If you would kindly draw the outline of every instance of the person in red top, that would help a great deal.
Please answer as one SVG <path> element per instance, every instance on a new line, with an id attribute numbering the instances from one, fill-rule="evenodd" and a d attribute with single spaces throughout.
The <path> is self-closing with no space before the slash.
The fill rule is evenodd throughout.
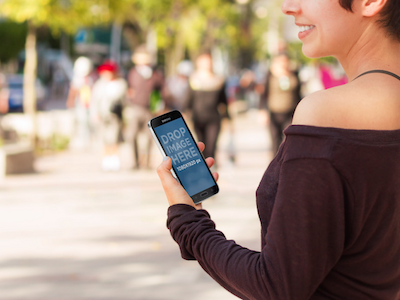
<path id="1" fill-rule="evenodd" d="M 304 98 L 296 108 L 292 125 L 285 130 L 286 138 L 264 175 L 257 190 L 256 197 L 262 232 L 261 251 L 249 250 L 226 238 L 215 226 L 208 212 L 195 204 L 170 173 L 171 159 L 166 159 L 158 168 L 158 173 L 170 205 L 167 224 L 172 236 L 179 245 L 183 259 L 196 259 L 207 273 L 225 288 L 242 299 L 273 299 L 278 300 L 367 299 L 400 300 L 400 78 L 398 73 L 400 69 L 400 2 L 396 0 L 284 0 L 281 11 L 294 17 L 303 46 L 302 51 L 309 57 L 333 56 L 339 60 L 349 79 L 348 84 L 317 92 Z M 210 167 L 214 162 L 213 158 L 206 158 Z"/>
<path id="2" fill-rule="evenodd" d="M 106 61 L 98 67 L 99 78 L 95 83 L 92 90 L 92 106 L 98 123 L 99 131 L 103 145 L 103 150 L 102 169 L 105 171 L 118 171 L 120 168 L 120 161 L 118 152 L 119 144 L 122 139 L 122 134 L 123 122 L 122 118 L 123 104 L 125 101 L 127 86 L 126 80 L 119 76 L 119 67 L 114 61 Z"/>

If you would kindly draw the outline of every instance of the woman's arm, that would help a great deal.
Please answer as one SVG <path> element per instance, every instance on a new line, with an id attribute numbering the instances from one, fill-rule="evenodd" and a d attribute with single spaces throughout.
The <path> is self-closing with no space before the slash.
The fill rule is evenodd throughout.
<path id="1" fill-rule="evenodd" d="M 179 245 L 183 258 L 197 260 L 204 270 L 225 288 L 234 294 L 244 299 L 309 299 L 341 256 L 344 243 L 344 205 L 342 185 L 338 174 L 328 161 L 312 159 L 299 159 L 283 163 L 276 200 L 265 240 L 266 244 L 260 253 L 241 247 L 231 240 L 227 240 L 221 232 L 215 229 L 215 225 L 205 210 L 197 210 L 187 205 L 174 205 L 169 208 L 168 226 L 174 239 Z M 180 203 L 177 198 L 175 203 Z"/>

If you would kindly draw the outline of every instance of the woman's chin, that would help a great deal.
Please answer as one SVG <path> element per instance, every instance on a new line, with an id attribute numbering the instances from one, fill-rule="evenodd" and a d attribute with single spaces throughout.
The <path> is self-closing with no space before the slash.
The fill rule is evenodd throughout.
<path id="1" fill-rule="evenodd" d="M 302 49 L 303 54 L 307 57 L 310 58 L 319 58 L 323 57 L 330 56 L 329 54 L 325 54 L 320 51 L 314 47 L 312 47 L 308 45 L 303 44 Z"/>

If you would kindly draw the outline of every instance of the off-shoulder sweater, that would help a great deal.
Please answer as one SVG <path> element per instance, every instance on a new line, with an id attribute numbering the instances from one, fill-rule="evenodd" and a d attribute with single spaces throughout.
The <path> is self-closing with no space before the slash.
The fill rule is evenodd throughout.
<path id="1" fill-rule="evenodd" d="M 196 210 L 191 206 L 180 204 L 169 207 L 167 224 L 173 238 L 179 245 L 182 257 L 189 260 L 197 260 L 207 273 L 225 288 L 242 299 L 273 299 L 278 300 L 365 299 L 400 300 L 400 130 L 388 131 L 342 129 L 294 125 L 285 130 L 286 138 L 275 158 L 268 167 L 256 192 L 257 207 L 262 229 L 262 246 L 260 252 L 247 249 L 226 238 L 215 226 L 207 210 Z"/>

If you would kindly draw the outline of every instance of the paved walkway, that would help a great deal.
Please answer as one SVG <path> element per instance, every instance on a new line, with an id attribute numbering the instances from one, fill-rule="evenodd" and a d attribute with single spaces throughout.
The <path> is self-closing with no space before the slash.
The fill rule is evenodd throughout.
<path id="1" fill-rule="evenodd" d="M 236 299 L 207 276 L 196 262 L 182 260 L 177 246 L 165 226 L 167 203 L 156 174 L 155 170 L 131 171 L 130 148 L 126 145 L 121 149 L 123 169 L 116 173 L 105 173 L 100 170 L 100 153 L 96 151 L 67 152 L 37 159 L 36 164 L 37 174 L 6 177 L 0 184 L 0 300 L 12 299 L 53 300 L 69 299 L 156 300 L 219 300 Z M 220 230 L 230 239 L 236 240 L 239 244 L 256 250 L 260 249 L 259 226 L 255 202 L 255 192 L 262 175 L 270 160 L 268 152 L 269 144 L 264 124 L 257 120 L 257 113 L 242 114 L 235 120 L 237 159 L 235 165 L 228 161 L 226 151 L 229 139 L 228 130 L 224 130 L 219 142 L 219 150 L 220 194 L 205 202 L 204 207 L 209 211 Z M 161 156 L 154 147 L 152 154 L 154 168 L 161 160 Z"/>

